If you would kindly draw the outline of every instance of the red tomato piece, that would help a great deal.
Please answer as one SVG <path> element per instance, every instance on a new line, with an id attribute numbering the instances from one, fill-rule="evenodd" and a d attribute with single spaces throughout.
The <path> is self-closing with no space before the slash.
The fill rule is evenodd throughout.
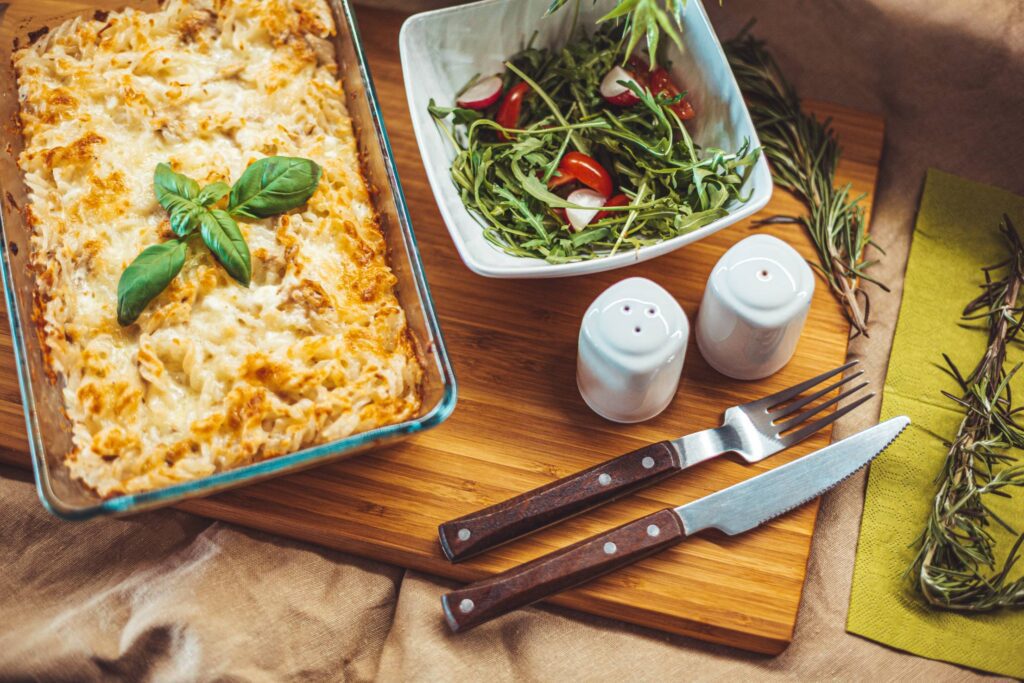
<path id="1" fill-rule="evenodd" d="M 659 67 L 651 73 L 649 81 L 649 87 L 652 93 L 659 96 L 667 98 L 673 98 L 682 93 L 672 80 L 665 68 Z M 695 112 L 691 104 L 686 99 L 682 99 L 670 107 L 677 115 L 682 120 L 688 120 L 694 118 Z"/>
<path id="2" fill-rule="evenodd" d="M 620 193 L 610 198 L 603 206 L 607 207 L 629 206 L 631 200 L 625 195 Z M 614 213 L 622 213 L 620 212 L 603 211 L 603 210 L 597 213 L 594 220 L 600 220 Z"/>
<path id="3" fill-rule="evenodd" d="M 605 197 L 611 197 L 614 188 L 611 176 L 603 166 L 592 158 L 579 152 L 571 151 L 564 155 L 559 165 L 559 173 L 570 174 L 581 183 L 597 192 Z"/>
<path id="4" fill-rule="evenodd" d="M 550 177 L 547 183 L 548 189 L 553 189 L 569 183 L 578 180 L 572 173 L 559 169 Z"/>
<path id="5" fill-rule="evenodd" d="M 529 87 L 525 82 L 521 82 L 510 88 L 501 101 L 498 108 L 495 119 L 498 124 L 505 128 L 517 128 L 524 98 L 529 91 Z M 504 141 L 510 140 L 504 133 L 499 132 L 498 138 Z"/>
<path id="6" fill-rule="evenodd" d="M 649 87 L 650 75 L 650 68 L 647 62 L 643 59 L 637 56 L 631 56 L 627 62 L 628 69 L 634 76 L 639 83 L 644 87 Z"/>

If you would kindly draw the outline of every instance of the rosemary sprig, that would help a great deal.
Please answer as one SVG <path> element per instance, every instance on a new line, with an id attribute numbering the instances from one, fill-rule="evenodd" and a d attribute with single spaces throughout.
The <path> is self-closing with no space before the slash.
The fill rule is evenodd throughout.
<path id="1" fill-rule="evenodd" d="M 623 62 L 631 55 L 641 39 L 645 37 L 652 70 L 658 61 L 657 55 L 662 31 L 681 49 L 682 41 L 679 31 L 682 29 L 683 15 L 687 4 L 686 0 L 618 0 L 616 6 L 606 14 L 598 19 L 597 24 L 623 18 L 625 23 L 625 33 L 628 37 Z M 570 0 L 552 0 L 546 14 L 550 14 L 557 11 L 567 4 Z"/>
<path id="2" fill-rule="evenodd" d="M 1011 581 L 1008 577 L 1024 541 L 1024 532 L 1020 534 L 1000 568 L 996 569 L 995 540 L 989 530 L 993 523 L 1018 534 L 987 505 L 986 496 L 1008 496 L 1007 487 L 1024 487 L 1024 464 L 1015 464 L 1007 449 L 1024 447 L 1024 428 L 1017 421 L 1009 383 L 1021 366 L 1005 370 L 1006 348 L 1017 339 L 1024 322 L 1024 309 L 1019 301 L 1024 277 L 1024 246 L 1016 229 L 1007 215 L 999 226 L 1007 242 L 1008 259 L 984 270 L 985 280 L 981 294 L 964 308 L 964 320 L 985 320 L 989 333 L 987 349 L 973 371 L 965 377 L 947 355 L 943 355 L 949 371 L 960 387 L 960 396 L 943 392 L 966 413 L 937 478 L 938 491 L 926 527 L 919 541 L 921 547 L 910 570 L 924 599 L 932 605 L 950 610 L 980 612 L 1003 607 L 1024 607 L 1024 577 Z M 1000 279 L 992 279 L 995 272 L 1002 272 Z"/>
<path id="3" fill-rule="evenodd" d="M 589 259 L 657 243 L 697 229 L 727 214 L 726 205 L 747 200 L 740 192 L 747 173 L 759 153 L 745 144 L 735 151 L 697 147 L 671 106 L 678 99 L 657 97 L 647 90 L 633 90 L 641 102 L 625 110 L 608 106 L 598 92 L 601 80 L 623 55 L 622 25 L 611 23 L 601 26 L 592 36 L 571 40 L 563 49 L 526 48 L 507 62 L 506 79 L 527 84 L 532 94 L 524 100 L 517 129 L 503 127 L 485 113 L 430 105 L 430 114 L 457 151 L 450 173 L 465 205 L 481 224 L 486 238 L 509 254 L 562 263 Z M 628 205 L 605 207 L 609 215 L 591 222 L 582 232 L 573 232 L 558 209 L 579 208 L 548 189 L 546 184 L 566 152 L 572 149 L 593 156 L 614 178 L 617 189 L 629 199 Z"/>
<path id="4" fill-rule="evenodd" d="M 851 197 L 851 184 L 835 187 L 835 176 L 841 150 L 829 119 L 822 121 L 803 111 L 795 91 L 785 78 L 763 42 L 754 38 L 745 28 L 737 37 L 727 43 L 725 47 L 730 64 L 748 105 L 776 184 L 796 195 L 807 206 L 808 214 L 800 217 L 778 216 L 766 220 L 761 223 L 799 223 L 805 227 L 818 252 L 818 263 L 814 264 L 843 306 L 856 334 L 868 335 L 870 304 L 868 295 L 860 286 L 862 279 L 872 282 L 887 292 L 887 287 L 866 274 L 866 270 L 875 261 L 864 261 L 865 251 L 869 245 L 877 247 L 866 232 L 863 209 L 859 204 L 864 195 Z"/>

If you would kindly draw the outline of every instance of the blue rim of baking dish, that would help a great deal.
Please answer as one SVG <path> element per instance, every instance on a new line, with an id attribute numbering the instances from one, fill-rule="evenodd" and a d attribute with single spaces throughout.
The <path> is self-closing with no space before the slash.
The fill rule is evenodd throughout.
<path id="1" fill-rule="evenodd" d="M 6 227 L 0 214 L 0 235 L 3 239 L 3 247 L 0 251 L 0 272 L 12 335 L 12 344 L 28 437 L 29 447 L 38 495 L 46 509 L 64 520 L 83 520 L 102 515 L 121 515 L 142 512 L 200 496 L 209 495 L 245 484 L 323 463 L 429 429 L 442 423 L 452 414 L 457 402 L 457 385 L 430 291 L 401 183 L 395 166 L 393 152 L 353 11 L 349 0 L 335 0 L 331 2 L 337 17 L 346 20 L 388 179 L 401 231 L 404 237 L 403 244 L 430 337 L 428 357 L 436 361 L 443 386 L 442 395 L 434 407 L 421 417 L 359 433 L 345 438 L 196 479 L 145 492 L 122 495 L 101 500 L 94 505 L 78 507 L 63 505 L 52 492 L 48 469 L 44 462 L 44 449 L 41 443 L 24 337 L 9 259 Z"/>

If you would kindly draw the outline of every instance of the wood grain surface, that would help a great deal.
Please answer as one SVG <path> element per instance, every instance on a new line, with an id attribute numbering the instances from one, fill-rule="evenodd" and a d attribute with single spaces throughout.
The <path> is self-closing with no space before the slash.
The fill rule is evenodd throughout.
<path id="1" fill-rule="evenodd" d="M 589 581 L 673 546 L 685 538 L 684 523 L 672 508 L 666 508 L 587 538 L 561 549 L 443 595 L 442 600 L 446 619 L 452 631 L 461 632 L 557 593 Z"/>
<path id="2" fill-rule="evenodd" d="M 494 506 L 486 507 L 440 525 L 438 532 L 446 557 L 459 562 L 489 550 L 503 543 L 621 497 L 680 471 L 680 455 L 670 441 L 660 441 L 610 459 L 504 501 Z M 645 459 L 651 464 L 648 468 L 641 464 Z M 460 538 L 460 533 L 468 532 L 468 538 Z"/>
<path id="3" fill-rule="evenodd" d="M 749 466 L 729 457 L 706 463 L 645 490 L 456 565 L 444 560 L 437 541 L 437 525 L 646 444 L 719 424 L 724 408 L 774 392 L 843 362 L 849 327 L 821 279 L 796 356 L 786 368 L 762 382 L 728 381 L 705 364 L 691 338 L 678 396 L 661 416 L 639 425 L 619 426 L 599 418 L 585 406 L 575 386 L 575 356 L 579 321 L 589 303 L 604 289 L 625 276 L 651 277 L 677 297 L 693 322 L 710 268 L 731 245 L 752 233 L 749 220 L 664 257 L 623 270 L 572 279 L 519 281 L 484 279 L 470 272 L 460 261 L 432 199 L 410 125 L 396 46 L 402 14 L 360 7 L 357 14 L 431 286 L 458 380 L 459 405 L 449 422 L 402 444 L 310 471 L 182 505 L 187 511 L 308 541 L 462 581 L 478 579 L 650 513 L 706 495 L 825 445 L 830 435 L 824 431 L 787 452 Z M 654 556 L 555 597 L 552 602 L 583 611 L 765 653 L 779 653 L 792 638 L 818 505 L 816 501 L 739 538 L 706 532 Z M 873 193 L 883 141 L 883 123 L 878 117 L 822 103 L 808 103 L 821 116 L 832 116 L 846 151 L 838 175 L 858 192 Z M 3 325 L 0 344 L 0 458 L 27 466 L 23 417 L 7 325 Z M 763 230 L 784 239 L 810 258 L 811 244 L 796 226 L 774 226 Z M 801 213 L 801 206 L 790 196 L 779 190 L 762 215 Z M 12 4 L 8 12 L 29 12 L 50 0 Z"/>

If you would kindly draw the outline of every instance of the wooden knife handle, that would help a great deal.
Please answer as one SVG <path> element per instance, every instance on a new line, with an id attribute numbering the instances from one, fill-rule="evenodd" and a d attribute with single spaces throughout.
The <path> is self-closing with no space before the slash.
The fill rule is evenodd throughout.
<path id="1" fill-rule="evenodd" d="M 667 508 L 536 559 L 488 579 L 477 582 L 442 596 L 442 604 L 448 625 L 455 632 L 463 631 L 519 608 L 617 569 L 678 543 L 686 536 L 682 523 L 672 509 Z"/>
<path id="2" fill-rule="evenodd" d="M 441 524 L 438 529 L 441 548 L 450 561 L 459 561 L 623 495 L 664 478 L 680 468 L 678 452 L 669 441 L 649 445 L 466 516 Z"/>

